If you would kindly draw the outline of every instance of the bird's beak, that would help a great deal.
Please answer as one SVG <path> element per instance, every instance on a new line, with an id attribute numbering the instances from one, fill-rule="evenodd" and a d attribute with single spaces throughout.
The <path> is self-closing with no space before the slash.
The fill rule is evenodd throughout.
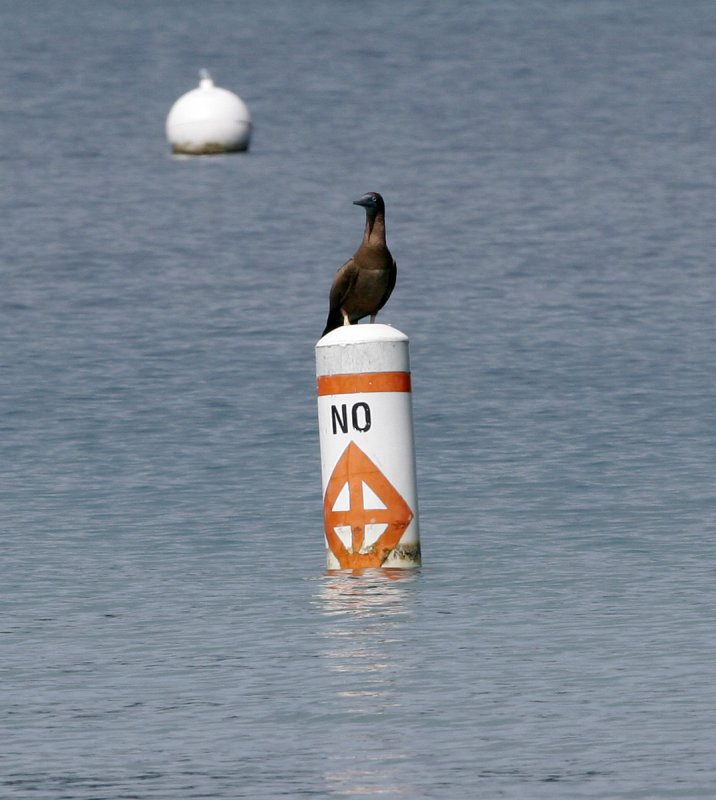
<path id="1" fill-rule="evenodd" d="M 373 196 L 369 194 L 366 194 L 359 199 L 353 202 L 353 204 L 367 208 L 376 208 L 376 202 Z"/>

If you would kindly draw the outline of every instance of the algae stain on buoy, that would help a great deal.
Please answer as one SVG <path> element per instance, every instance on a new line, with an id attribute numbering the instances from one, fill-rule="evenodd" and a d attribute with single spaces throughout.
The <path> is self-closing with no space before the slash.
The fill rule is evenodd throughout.
<path id="1" fill-rule="evenodd" d="M 180 154 L 199 155 L 247 151 L 249 146 L 252 129 L 251 115 L 245 103 L 234 93 L 215 85 L 208 71 L 201 69 L 199 87 L 184 94 L 173 105 L 166 119 L 166 135 L 174 153 Z"/>

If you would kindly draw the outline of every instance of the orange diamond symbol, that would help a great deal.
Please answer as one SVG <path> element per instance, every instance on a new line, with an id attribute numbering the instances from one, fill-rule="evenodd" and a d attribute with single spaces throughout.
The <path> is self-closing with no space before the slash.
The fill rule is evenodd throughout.
<path id="1" fill-rule="evenodd" d="M 354 442 L 350 442 L 338 461 L 329 480 L 324 497 L 324 529 L 329 548 L 337 559 L 341 567 L 350 569 L 380 567 L 398 543 L 413 518 L 413 513 L 407 503 L 375 464 Z M 374 539 L 366 545 L 366 526 L 370 526 L 374 535 L 377 527 L 383 528 Z M 350 545 L 345 544 L 338 528 L 344 528 L 344 539 L 349 528 Z"/>

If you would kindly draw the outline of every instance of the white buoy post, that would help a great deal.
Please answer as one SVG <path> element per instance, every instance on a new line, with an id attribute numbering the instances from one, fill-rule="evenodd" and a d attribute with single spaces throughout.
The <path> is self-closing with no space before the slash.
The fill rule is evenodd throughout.
<path id="1" fill-rule="evenodd" d="M 172 106 L 166 120 L 166 135 L 174 153 L 180 154 L 199 155 L 244 151 L 249 148 L 252 126 L 251 117 L 247 106 L 236 94 L 215 85 L 208 71 L 201 69 L 199 87 L 184 94 Z"/>
<path id="2" fill-rule="evenodd" d="M 381 324 L 356 324 L 338 328 L 321 338 L 315 347 L 323 495 L 324 527 L 328 569 L 407 568 L 421 566 L 408 337 L 394 328 Z"/>

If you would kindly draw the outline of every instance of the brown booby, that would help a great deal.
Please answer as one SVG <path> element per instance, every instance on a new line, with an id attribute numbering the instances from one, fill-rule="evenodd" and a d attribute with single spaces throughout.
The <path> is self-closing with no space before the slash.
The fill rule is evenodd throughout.
<path id="1" fill-rule="evenodd" d="M 377 313 L 385 304 L 393 291 L 396 281 L 396 263 L 386 245 L 385 230 L 385 207 L 383 199 L 378 192 L 368 192 L 353 203 L 366 209 L 366 222 L 362 243 L 353 256 L 337 271 L 330 290 L 328 319 L 323 335 L 336 328 L 354 323 L 369 315 L 371 323 L 375 321 Z"/>

